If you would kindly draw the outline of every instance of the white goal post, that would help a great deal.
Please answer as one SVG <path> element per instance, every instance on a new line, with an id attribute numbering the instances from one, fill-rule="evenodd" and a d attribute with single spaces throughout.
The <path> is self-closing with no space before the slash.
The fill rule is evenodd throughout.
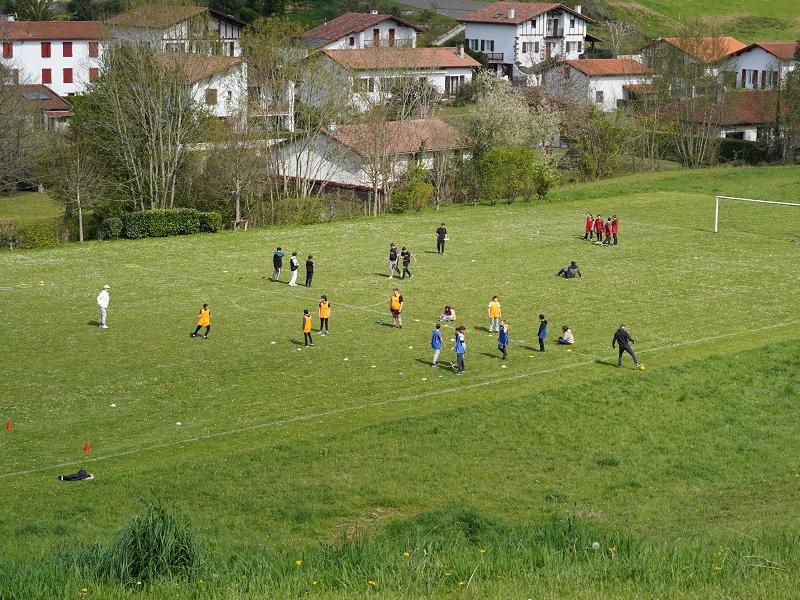
<path id="1" fill-rule="evenodd" d="M 718 234 L 719 228 L 719 209 L 721 200 L 730 201 L 750 202 L 752 203 L 778 205 L 791 206 L 800 207 L 800 203 L 787 202 L 783 201 L 775 201 L 744 198 L 725 196 L 721 196 L 717 195 L 716 199 L 714 219 L 714 232 Z"/>

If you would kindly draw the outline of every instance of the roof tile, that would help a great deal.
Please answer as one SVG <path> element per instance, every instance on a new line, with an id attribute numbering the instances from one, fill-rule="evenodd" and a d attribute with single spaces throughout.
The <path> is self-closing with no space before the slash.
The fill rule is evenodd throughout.
<path id="1" fill-rule="evenodd" d="M 346 13 L 326 23 L 305 32 L 302 36 L 314 47 L 320 47 L 340 39 L 354 32 L 359 32 L 374 26 L 386 20 L 391 20 L 419 31 L 419 27 L 389 14 L 355 13 Z"/>
<path id="2" fill-rule="evenodd" d="M 565 5 L 557 3 L 500 2 L 496 2 L 476 10 L 457 20 L 461 22 L 469 22 L 503 24 L 512 24 L 517 25 L 552 10 L 558 9 L 580 17 L 591 24 L 594 20 Z M 509 9 L 514 9 L 514 18 L 508 19 Z"/>
<path id="3" fill-rule="evenodd" d="M 98 40 L 105 37 L 101 23 L 96 21 L 13 21 L 0 24 L 0 38 L 16 41 L 37 40 Z"/>
<path id="4" fill-rule="evenodd" d="M 581 59 L 577 60 L 570 60 L 564 61 L 570 66 L 590 77 L 607 76 L 642 75 L 646 75 L 650 73 L 649 69 L 637 61 L 630 59 Z"/>
<path id="5" fill-rule="evenodd" d="M 354 124 L 341 126 L 327 134 L 331 137 L 350 148 L 360 155 L 366 157 L 373 156 L 379 152 L 383 153 L 383 146 L 391 156 L 417 153 L 423 145 L 426 151 L 440 151 L 466 147 L 468 144 L 460 132 L 440 119 L 436 118 L 386 122 L 376 125 L 369 123 Z"/>
<path id="6" fill-rule="evenodd" d="M 459 49 L 451 47 L 419 48 L 389 48 L 356 49 L 348 50 L 324 50 L 323 52 L 344 68 L 352 70 L 413 69 L 455 68 L 459 67 L 468 68 L 479 67 L 480 63 L 466 53 L 460 56 Z"/>

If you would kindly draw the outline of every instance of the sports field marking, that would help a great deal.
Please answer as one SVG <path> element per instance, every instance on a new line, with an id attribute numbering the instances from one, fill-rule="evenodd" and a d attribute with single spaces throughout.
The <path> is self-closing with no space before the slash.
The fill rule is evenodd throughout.
<path id="1" fill-rule="evenodd" d="M 488 386 L 592 364 L 607 357 L 595 357 L 582 362 L 567 364 L 547 369 L 480 381 L 469 384 L 378 401 L 276 420 L 224 431 L 216 432 L 106 455 L 84 459 L 80 461 L 70 461 L 46 466 L 0 474 L 1 479 L 108 460 L 217 438 L 294 423 L 319 419 L 338 414 L 369 409 L 377 407 L 484 387 Z M 638 354 L 650 353 L 743 335 L 800 324 L 800 320 L 786 322 L 722 334 L 640 350 Z"/>

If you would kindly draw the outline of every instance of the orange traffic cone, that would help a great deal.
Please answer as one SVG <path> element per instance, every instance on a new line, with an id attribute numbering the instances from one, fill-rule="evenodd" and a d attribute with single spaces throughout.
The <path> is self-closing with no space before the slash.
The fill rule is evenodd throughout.
<path id="1" fill-rule="evenodd" d="M 7 432 L 11 432 L 13 428 L 13 427 L 12 423 L 10 419 L 7 419 L 6 428 Z"/>
<path id="2" fill-rule="evenodd" d="M 86 441 L 83 448 L 83 453 L 88 454 L 90 451 L 91 450 L 90 443 L 89 441 Z"/>

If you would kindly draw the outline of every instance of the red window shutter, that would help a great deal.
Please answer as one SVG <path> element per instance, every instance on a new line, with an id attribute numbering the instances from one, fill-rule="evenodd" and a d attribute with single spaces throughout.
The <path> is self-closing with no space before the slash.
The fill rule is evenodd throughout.
<path id="1" fill-rule="evenodd" d="M 63 71 L 63 83 L 73 83 L 73 69 L 71 68 L 64 68 Z"/>
<path id="2" fill-rule="evenodd" d="M 96 81 L 98 79 L 99 75 L 99 68 L 94 67 L 90 67 L 92 68 L 89 68 L 89 82 L 92 83 Z"/>
<path id="3" fill-rule="evenodd" d="M 41 80 L 42 84 L 51 84 L 52 80 L 51 69 L 47 68 L 41 70 Z"/>
<path id="4" fill-rule="evenodd" d="M 43 58 L 47 58 L 51 57 L 51 42 L 41 42 L 41 57 Z"/>
<path id="5" fill-rule="evenodd" d="M 9 42 L 3 42 L 2 47 L 2 55 L 4 59 L 8 59 L 13 58 L 13 43 Z"/>
<path id="6" fill-rule="evenodd" d="M 62 53 L 63 57 L 71 57 L 73 56 L 72 49 L 72 42 L 62 42 Z"/>
<path id="7" fill-rule="evenodd" d="M 88 51 L 89 57 L 93 58 L 97 58 L 99 55 L 99 47 L 98 42 L 89 42 Z"/>

